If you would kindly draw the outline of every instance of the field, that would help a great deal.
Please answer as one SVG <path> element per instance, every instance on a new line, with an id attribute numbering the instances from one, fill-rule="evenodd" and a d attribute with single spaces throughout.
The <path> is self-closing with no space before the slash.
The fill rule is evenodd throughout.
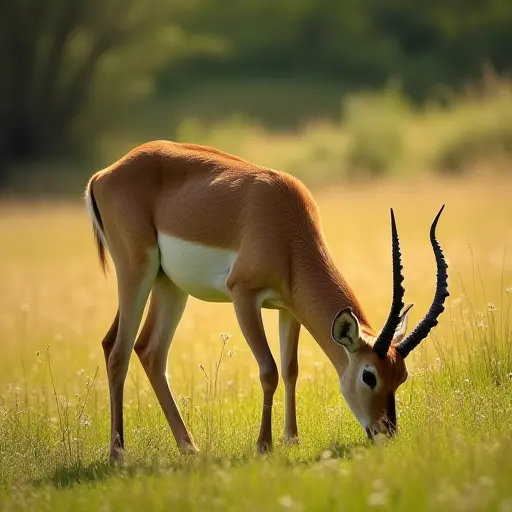
<path id="1" fill-rule="evenodd" d="M 391 271 L 389 207 L 394 206 L 401 238 L 407 302 L 415 303 L 409 320 L 412 327 L 429 308 L 435 285 L 435 265 L 428 239 L 429 224 L 441 204 L 447 204 L 437 232 L 449 263 L 450 296 L 439 326 L 408 359 L 410 377 L 398 392 L 399 436 L 387 445 L 371 446 L 342 399 L 332 366 L 311 337 L 303 329 L 299 349 L 298 413 L 300 445 L 288 447 L 279 440 L 283 426 L 283 391 L 281 382 L 274 403 L 274 452 L 262 458 L 256 454 L 255 445 L 259 427 L 261 394 L 256 363 L 243 339 L 230 306 L 201 303 L 191 298 L 169 353 L 170 382 L 187 424 L 202 452 L 195 458 L 182 458 L 138 360 L 133 356 L 125 390 L 126 466 L 121 470 L 108 468 L 109 404 L 101 341 L 116 309 L 115 273 L 104 279 L 97 262 L 90 228 L 82 202 L 0 202 L 0 283 L 0 510 L 14 510 L 249 510 L 483 510 L 512 511 L 512 253 L 512 178 L 497 178 L 392 180 L 316 191 L 326 234 L 336 262 L 360 298 L 376 329 L 384 322 L 391 299 Z M 265 320 L 272 349 L 278 361 L 277 314 L 267 311 Z"/>

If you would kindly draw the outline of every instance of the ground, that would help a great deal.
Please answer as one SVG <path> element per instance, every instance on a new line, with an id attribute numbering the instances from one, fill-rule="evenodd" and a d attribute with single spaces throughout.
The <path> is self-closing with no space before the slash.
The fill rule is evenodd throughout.
<path id="1" fill-rule="evenodd" d="M 301 444 L 285 447 L 280 438 L 283 425 L 283 391 L 281 383 L 276 394 L 274 417 L 274 453 L 262 458 L 255 451 L 262 400 L 256 364 L 238 328 L 230 304 L 207 304 L 191 299 L 170 351 L 168 366 L 172 388 L 201 452 L 196 458 L 182 458 L 137 358 L 133 357 L 126 387 L 126 466 L 120 470 L 108 468 L 109 404 L 101 341 L 116 311 L 115 272 L 104 278 L 97 263 L 92 234 L 82 202 L 0 202 L 0 283 L 0 506 L 1 510 L 104 510 L 143 509 L 288 510 L 360 510 L 374 507 L 380 510 L 512 510 L 512 329 L 509 323 L 512 294 L 512 255 L 505 252 L 512 239 L 512 180 L 505 178 L 454 179 L 334 186 L 326 191 L 316 191 L 326 235 L 337 264 L 355 290 L 376 328 L 383 325 L 391 299 L 391 267 L 389 207 L 394 207 L 401 239 L 407 302 L 414 302 L 409 325 L 414 325 L 428 309 L 435 286 L 435 265 L 428 238 L 429 225 L 442 203 L 447 204 L 437 232 L 449 264 L 450 296 L 439 326 L 409 359 L 410 377 L 398 392 L 399 436 L 391 443 L 372 447 L 340 396 L 333 368 L 311 337 L 303 330 L 299 348 L 298 416 Z M 278 360 L 277 313 L 268 311 L 265 320 L 273 352 Z"/>

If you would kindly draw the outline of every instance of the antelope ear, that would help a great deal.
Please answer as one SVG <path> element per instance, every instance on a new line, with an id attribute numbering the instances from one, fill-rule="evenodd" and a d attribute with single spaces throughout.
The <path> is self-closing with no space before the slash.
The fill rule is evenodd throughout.
<path id="1" fill-rule="evenodd" d="M 356 352 L 360 347 L 360 339 L 361 333 L 359 321 L 350 308 L 346 307 L 337 313 L 332 323 L 331 334 L 333 340 L 336 344 L 344 346 L 350 353 Z"/>
<path id="2" fill-rule="evenodd" d="M 400 316 L 399 322 L 395 330 L 393 338 L 393 343 L 396 344 L 402 341 L 405 336 L 407 329 L 408 318 L 408 314 L 410 310 L 413 306 L 413 304 L 409 304 L 403 311 Z"/>

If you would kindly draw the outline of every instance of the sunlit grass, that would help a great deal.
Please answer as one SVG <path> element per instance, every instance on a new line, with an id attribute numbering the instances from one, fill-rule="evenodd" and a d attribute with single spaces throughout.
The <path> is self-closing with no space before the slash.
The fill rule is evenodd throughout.
<path id="1" fill-rule="evenodd" d="M 386 510 L 511 510 L 512 430 L 512 255 L 505 251 L 512 238 L 512 180 L 491 181 L 479 180 L 384 183 L 362 187 L 338 187 L 317 194 L 327 238 L 337 264 L 356 291 L 377 329 L 385 319 L 391 299 L 391 265 L 389 231 L 389 206 L 395 209 L 402 246 L 407 301 L 415 304 L 410 315 L 411 326 L 421 318 L 431 302 L 435 283 L 435 267 L 428 239 L 429 224 L 441 204 L 447 203 L 437 234 L 449 261 L 450 293 L 448 307 L 437 329 L 409 359 L 410 377 L 398 394 L 400 436 L 389 445 L 371 447 L 340 396 L 333 368 L 308 334 L 303 331 L 299 348 L 298 416 L 301 445 L 290 447 L 282 445 L 283 391 L 279 385 L 274 408 L 274 453 L 263 459 L 255 455 L 255 442 L 259 427 L 261 396 L 257 366 L 239 330 L 231 306 L 207 304 L 191 299 L 170 351 L 169 374 L 182 413 L 202 452 L 196 460 L 182 459 L 137 357 L 133 356 L 125 395 L 127 467 L 119 474 L 107 467 L 110 414 L 101 340 L 115 313 L 115 274 L 104 278 L 97 263 L 90 228 L 82 204 L 3 203 L 0 207 L 0 281 L 3 285 L 0 305 L 0 508 L 36 510 L 164 509 L 283 510 L 337 509 L 358 510 L 371 506 Z M 265 320 L 272 349 L 278 360 L 277 314 L 266 311 Z"/>

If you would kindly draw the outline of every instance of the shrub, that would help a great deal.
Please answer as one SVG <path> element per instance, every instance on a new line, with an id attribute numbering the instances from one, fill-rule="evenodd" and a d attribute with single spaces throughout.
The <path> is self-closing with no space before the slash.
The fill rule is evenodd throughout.
<path id="1" fill-rule="evenodd" d="M 476 121 L 461 125 L 458 129 L 438 150 L 434 160 L 434 167 L 438 170 L 443 172 L 460 173 L 470 165 L 502 157 L 512 157 L 512 111 L 508 112 L 496 112 L 496 117 L 491 122 L 483 123 Z"/>
<path id="2" fill-rule="evenodd" d="M 452 125 L 435 151 L 433 161 L 433 167 L 439 171 L 455 173 L 459 173 L 468 167 L 479 163 L 492 161 L 503 157 L 510 158 L 512 154 L 512 82 L 506 79 L 487 74 L 483 78 L 482 83 L 472 88 L 469 94 L 455 100 L 450 107 L 449 111 Z M 441 112 L 442 116 L 446 117 L 446 113 Z"/>
<path id="3" fill-rule="evenodd" d="M 403 125 L 410 112 L 410 107 L 398 88 L 392 86 L 387 88 L 382 92 L 367 92 L 349 96 L 343 102 L 344 123 L 349 135 L 349 141 L 345 157 L 345 161 L 349 174 L 356 172 L 366 172 L 373 176 L 379 176 L 388 173 L 403 158 L 405 150 Z"/>

